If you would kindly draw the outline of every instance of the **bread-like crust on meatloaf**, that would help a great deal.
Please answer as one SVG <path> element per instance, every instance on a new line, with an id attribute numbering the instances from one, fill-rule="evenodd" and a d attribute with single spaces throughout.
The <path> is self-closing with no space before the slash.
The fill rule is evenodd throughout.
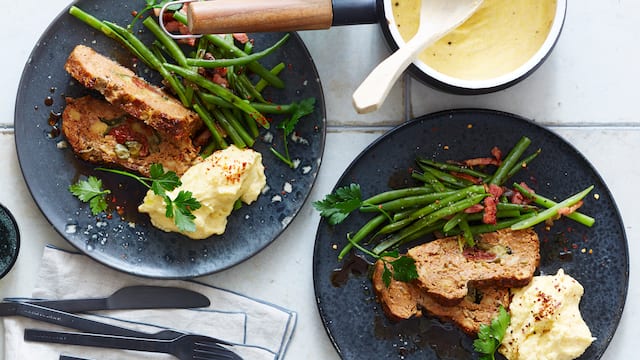
<path id="1" fill-rule="evenodd" d="M 198 115 L 193 111 L 184 107 L 182 103 L 159 88 L 150 84 L 136 75 L 133 71 L 83 45 L 77 45 L 69 56 L 65 65 L 65 69 L 70 75 L 87 88 L 96 90 L 102 94 L 108 102 L 119 107 L 134 117 L 141 120 L 161 133 L 180 141 L 193 135 L 201 126 L 202 122 Z"/>
<path id="2" fill-rule="evenodd" d="M 62 115 L 62 130 L 73 151 L 81 158 L 90 162 L 102 164 L 113 164 L 139 173 L 149 177 L 150 164 L 157 163 L 162 164 L 164 169 L 173 171 L 180 175 L 184 173 L 191 165 L 201 160 L 197 150 L 189 138 L 179 142 L 167 139 L 150 127 L 139 120 L 132 118 L 129 114 L 105 101 L 89 96 L 76 99 L 72 98 L 66 98 L 67 103 Z M 124 158 L 116 153 L 116 148 L 119 143 L 113 131 L 115 124 L 129 128 L 121 130 L 129 133 L 131 128 L 135 128 L 135 134 L 139 139 L 139 143 L 146 143 L 143 149 L 137 153 Z"/>
<path id="3" fill-rule="evenodd" d="M 467 294 L 470 286 L 475 288 L 498 287 L 521 287 L 527 285 L 533 276 L 539 264 L 540 259 L 539 248 L 539 240 L 537 234 L 531 229 L 513 231 L 509 229 L 505 229 L 494 232 L 480 235 L 476 241 L 476 247 L 461 250 L 457 237 L 443 238 L 414 247 L 407 251 L 407 255 L 414 259 L 418 274 L 416 285 L 441 304 L 447 306 L 452 306 L 462 301 Z"/>
<path id="4" fill-rule="evenodd" d="M 384 270 L 384 263 L 379 259 L 374 266 L 372 281 L 375 293 L 386 315 L 391 319 L 397 321 L 422 316 L 425 312 L 444 321 L 454 323 L 466 333 L 472 336 L 476 335 L 481 324 L 490 324 L 491 320 L 497 316 L 501 304 L 506 310 L 510 303 L 510 289 L 503 288 L 472 289 L 463 300 L 453 306 L 444 306 L 440 304 L 413 283 L 398 281 L 392 278 L 388 287 L 381 278 Z"/>

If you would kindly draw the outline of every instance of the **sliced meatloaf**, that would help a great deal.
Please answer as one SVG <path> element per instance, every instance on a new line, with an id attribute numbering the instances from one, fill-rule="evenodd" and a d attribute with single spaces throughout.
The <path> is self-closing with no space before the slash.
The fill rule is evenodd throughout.
<path id="1" fill-rule="evenodd" d="M 510 292 L 508 288 L 495 288 L 477 289 L 471 288 L 468 294 L 457 304 L 453 306 L 445 306 L 441 305 L 414 283 L 403 282 L 392 279 L 388 287 L 382 280 L 384 265 L 382 261 L 378 260 L 375 265 L 372 277 L 373 286 L 379 302 L 387 316 L 394 320 L 402 320 L 422 316 L 425 312 L 444 321 L 451 322 L 455 324 L 466 333 L 473 336 L 478 332 L 481 324 L 488 324 L 497 316 L 500 305 L 508 308 L 510 301 Z"/>
<path id="2" fill-rule="evenodd" d="M 102 94 L 108 102 L 119 107 L 135 118 L 140 119 L 159 132 L 180 141 L 194 134 L 197 129 L 201 127 L 202 121 L 196 113 L 184 107 L 182 103 L 159 88 L 150 84 L 143 79 L 135 75 L 133 71 L 98 53 L 91 48 L 83 45 L 77 45 L 69 56 L 65 65 L 66 71 L 85 87 L 96 90 Z"/>
<path id="3" fill-rule="evenodd" d="M 462 301 L 468 293 L 469 287 L 481 288 L 492 287 L 521 287 L 529 283 L 540 261 L 538 235 L 531 229 L 514 231 L 506 229 L 481 235 L 476 241 L 476 247 L 461 250 L 457 237 L 443 238 L 414 247 L 407 251 L 407 255 L 415 260 L 418 276 L 416 283 L 419 287 L 439 303 L 445 306 L 452 306 Z"/>
<path id="4" fill-rule="evenodd" d="M 165 170 L 171 170 L 180 175 L 196 162 L 201 161 L 198 152 L 189 138 L 179 142 L 169 139 L 141 121 L 132 117 L 126 112 L 106 101 L 89 96 L 76 99 L 67 98 L 67 103 L 62 115 L 62 130 L 68 142 L 74 151 L 80 158 L 94 163 L 118 165 L 123 168 L 135 171 L 148 177 L 151 164 L 156 163 L 162 164 Z"/>

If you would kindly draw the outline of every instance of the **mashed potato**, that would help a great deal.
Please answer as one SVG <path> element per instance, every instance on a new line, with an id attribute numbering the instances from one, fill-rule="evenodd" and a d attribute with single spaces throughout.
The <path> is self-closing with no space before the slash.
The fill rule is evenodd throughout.
<path id="1" fill-rule="evenodd" d="M 215 234 L 224 234 L 227 222 L 227 218 L 232 211 L 235 203 L 238 199 L 248 204 L 256 200 L 266 184 L 266 180 L 261 154 L 250 149 L 242 150 L 234 146 L 230 146 L 226 149 L 216 152 L 201 162 L 188 169 L 181 177 L 182 185 L 167 194 L 173 199 L 182 190 L 191 191 L 193 197 L 201 203 L 201 207 L 193 212 L 196 228 L 195 232 L 183 232 L 183 234 L 193 239 L 203 239 Z M 152 224 L 162 230 L 169 232 L 180 232 L 172 219 L 165 216 L 165 204 L 163 198 L 155 194 L 149 189 L 138 211 L 150 214 Z"/>
<path id="2" fill-rule="evenodd" d="M 579 303 L 584 290 L 582 286 L 574 279 L 566 274 L 561 268 L 556 275 L 538 276 L 534 278 L 528 286 L 513 290 L 513 300 L 510 306 L 511 321 L 499 350 L 508 360 L 570 360 L 579 357 L 594 340 L 588 327 L 583 320 L 579 311 Z"/>
<path id="3" fill-rule="evenodd" d="M 478 11 L 459 27 L 429 47 L 418 58 L 438 72 L 460 79 L 469 80 L 484 80 L 500 76 L 514 70 L 525 63 L 541 46 L 549 33 L 555 14 L 557 0 L 484 0 Z M 394 18 L 402 38 L 407 41 L 418 31 L 420 0 L 396 0 L 393 7 Z"/>

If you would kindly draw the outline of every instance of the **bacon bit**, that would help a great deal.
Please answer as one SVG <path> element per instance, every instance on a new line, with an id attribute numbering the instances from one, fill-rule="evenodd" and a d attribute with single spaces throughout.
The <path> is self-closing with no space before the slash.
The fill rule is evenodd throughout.
<path id="1" fill-rule="evenodd" d="M 565 216 L 569 215 L 574 212 L 578 210 L 583 204 L 583 202 L 582 200 L 572 206 L 558 209 L 558 214 Z"/>
<path id="2" fill-rule="evenodd" d="M 478 213 L 482 211 L 483 211 L 484 207 L 482 204 L 475 204 L 465 209 L 464 212 L 465 213 L 469 214 L 474 213 Z"/>
<path id="3" fill-rule="evenodd" d="M 482 183 L 482 179 L 478 178 L 468 174 L 457 172 L 451 172 L 451 175 L 461 179 L 466 180 L 476 185 L 480 184 Z"/>
<path id="4" fill-rule="evenodd" d="M 502 153 L 500 149 L 497 146 L 492 148 L 491 153 L 498 162 L 501 162 L 502 158 Z"/>
<path id="5" fill-rule="evenodd" d="M 248 41 L 249 43 L 249 38 L 247 34 L 245 33 L 233 33 L 232 35 L 234 39 L 241 43 L 242 44 L 246 44 Z"/>
<path id="6" fill-rule="evenodd" d="M 485 198 L 483 202 L 484 204 L 483 223 L 488 224 L 497 224 L 497 203 L 495 198 L 491 196 Z"/>
<path id="7" fill-rule="evenodd" d="M 492 197 L 496 198 L 494 200 L 498 198 L 502 195 L 504 191 L 503 188 L 497 185 L 493 184 L 489 184 L 488 186 L 484 186 L 486 187 L 486 190 Z"/>
<path id="8" fill-rule="evenodd" d="M 485 158 L 476 158 L 464 160 L 463 163 L 467 166 L 473 167 L 474 166 L 478 166 L 493 165 L 497 166 L 501 163 L 497 159 L 488 157 L 483 157 Z"/>
<path id="9" fill-rule="evenodd" d="M 208 129 L 204 131 L 203 131 L 195 137 L 193 141 L 194 145 L 202 147 L 203 146 L 209 143 L 209 141 L 212 135 L 210 131 Z"/>
<path id="10" fill-rule="evenodd" d="M 513 193 L 509 200 L 511 203 L 516 204 L 527 204 L 528 202 L 526 198 L 521 193 L 517 191 L 513 191 Z"/>
<path id="11" fill-rule="evenodd" d="M 486 261 L 492 261 L 496 260 L 497 256 L 495 253 L 483 250 L 476 247 L 466 247 L 463 251 L 463 256 L 468 259 L 472 261 L 477 261 L 481 260 Z"/>
<path id="12" fill-rule="evenodd" d="M 218 73 L 217 72 L 213 74 L 212 81 L 217 84 L 226 88 L 228 88 L 229 85 L 227 79 L 222 76 Z"/>

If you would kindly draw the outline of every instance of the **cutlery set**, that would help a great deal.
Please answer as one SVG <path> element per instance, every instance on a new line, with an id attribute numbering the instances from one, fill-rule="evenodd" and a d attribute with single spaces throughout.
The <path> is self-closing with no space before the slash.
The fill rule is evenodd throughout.
<path id="1" fill-rule="evenodd" d="M 6 299 L 0 303 L 0 316 L 20 316 L 61 326 L 83 332 L 70 332 L 29 329 L 25 329 L 24 338 L 27 341 L 43 342 L 162 353 L 170 354 L 181 360 L 241 360 L 241 357 L 226 347 L 232 345 L 222 340 L 207 336 L 192 334 L 174 330 L 164 330 L 154 333 L 142 332 L 85 318 L 72 313 L 102 310 L 118 310 L 208 307 L 211 303 L 207 297 L 194 291 L 173 287 L 141 286 L 124 287 L 105 298 L 72 299 L 65 300 Z M 60 360 L 71 360 L 79 358 L 61 355 Z"/>

